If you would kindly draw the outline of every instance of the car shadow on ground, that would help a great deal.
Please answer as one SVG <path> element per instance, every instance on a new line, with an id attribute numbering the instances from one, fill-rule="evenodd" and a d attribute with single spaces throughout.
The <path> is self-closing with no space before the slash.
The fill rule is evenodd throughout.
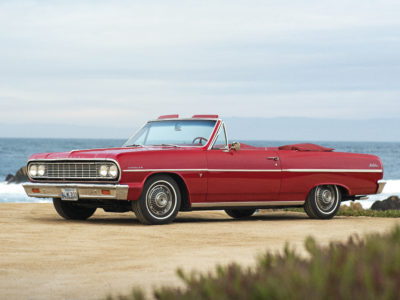
<path id="1" fill-rule="evenodd" d="M 182 213 L 170 224 L 199 223 L 230 223 L 234 224 L 237 223 L 250 222 L 248 223 L 262 221 L 266 222 L 277 221 L 288 221 L 310 220 L 305 214 L 299 213 L 287 213 L 282 212 L 263 214 L 257 214 L 248 218 L 236 219 L 231 218 L 228 216 L 224 217 L 223 215 L 216 217 L 211 215 L 208 218 L 206 213 L 204 213 L 200 216 L 196 212 L 191 217 L 190 212 L 186 213 Z M 66 220 L 56 215 L 39 217 L 40 216 L 30 217 L 30 220 L 41 223 L 54 224 L 64 224 L 68 223 L 75 224 L 100 225 L 121 226 L 127 225 L 132 226 L 138 225 L 143 226 L 133 214 L 131 215 L 126 214 L 120 215 L 115 214 L 107 216 L 109 215 L 102 215 L 94 216 L 87 220 Z"/>
<path id="2" fill-rule="evenodd" d="M 218 219 L 214 218 L 201 217 L 181 216 L 174 220 L 174 223 L 208 223 L 231 222 L 233 223 L 238 222 L 243 222 L 266 221 L 286 221 L 295 220 L 308 219 L 308 217 L 301 214 L 285 215 L 258 215 L 246 218 L 236 219 L 230 218 L 230 217 Z"/>

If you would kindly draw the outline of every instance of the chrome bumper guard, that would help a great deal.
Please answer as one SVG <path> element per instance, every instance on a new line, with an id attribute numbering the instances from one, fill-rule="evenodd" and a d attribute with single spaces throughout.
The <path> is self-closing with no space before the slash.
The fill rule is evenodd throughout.
<path id="1" fill-rule="evenodd" d="M 61 198 L 61 189 L 66 188 L 76 188 L 77 190 L 79 199 L 102 199 L 123 200 L 127 200 L 129 187 L 126 185 L 98 184 L 78 184 L 46 183 L 24 183 L 23 186 L 27 195 L 31 197 L 46 198 Z M 102 191 L 108 191 L 107 194 Z"/>
<path id="2" fill-rule="evenodd" d="M 386 184 L 386 181 L 380 180 L 378 182 L 378 187 L 377 194 L 383 193 L 382 192 Z"/>

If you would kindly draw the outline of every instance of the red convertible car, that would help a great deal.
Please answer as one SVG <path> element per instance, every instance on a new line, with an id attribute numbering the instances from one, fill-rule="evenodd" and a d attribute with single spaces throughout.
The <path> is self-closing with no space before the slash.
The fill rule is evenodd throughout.
<path id="1" fill-rule="evenodd" d="M 374 155 L 335 152 L 331 149 L 311 144 L 300 144 L 277 147 L 255 147 L 235 142 L 229 143 L 225 123 L 216 115 L 195 115 L 190 118 L 181 118 L 177 115 L 167 115 L 148 122 L 120 148 L 77 150 L 69 152 L 36 154 L 31 156 L 27 165 L 28 174 L 31 182 L 24 184 L 25 192 L 32 197 L 52 197 L 56 212 L 65 219 L 88 219 L 99 207 L 108 212 L 120 212 L 133 211 L 141 222 L 147 224 L 165 224 L 173 221 L 179 211 L 222 209 L 233 218 L 250 217 L 257 209 L 276 207 L 303 207 L 310 218 L 328 219 L 333 217 L 339 209 L 341 201 L 359 199 L 365 195 L 380 193 L 384 187 L 382 161 Z"/>

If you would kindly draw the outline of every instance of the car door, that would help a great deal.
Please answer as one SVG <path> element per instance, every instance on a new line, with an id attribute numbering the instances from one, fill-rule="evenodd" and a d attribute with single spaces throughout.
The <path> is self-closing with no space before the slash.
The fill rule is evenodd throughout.
<path id="1" fill-rule="evenodd" d="M 228 148 L 226 132 L 224 124 L 222 124 L 216 137 L 215 142 L 211 144 L 207 152 L 207 165 L 208 169 L 207 184 L 207 202 L 232 202 L 255 201 L 269 201 L 278 200 L 281 181 L 281 168 L 279 158 L 277 152 L 263 148 L 243 147 L 237 151 Z"/>

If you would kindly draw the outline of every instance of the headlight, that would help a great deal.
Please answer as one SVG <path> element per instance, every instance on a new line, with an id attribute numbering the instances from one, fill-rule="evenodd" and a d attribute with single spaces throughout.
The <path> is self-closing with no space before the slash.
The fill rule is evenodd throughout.
<path id="1" fill-rule="evenodd" d="M 106 165 L 101 165 L 98 171 L 100 176 L 102 177 L 106 177 L 114 179 L 115 178 L 118 176 L 118 169 L 116 165 L 113 165 L 110 164 Z"/>
<path id="2" fill-rule="evenodd" d="M 118 174 L 118 169 L 116 165 L 112 165 L 112 167 L 111 165 L 108 171 L 108 175 L 113 178 L 116 178 Z"/>
<path id="3" fill-rule="evenodd" d="M 109 174 L 108 173 L 109 167 L 106 165 L 101 165 L 99 171 L 100 176 L 105 177 Z"/>
<path id="4" fill-rule="evenodd" d="M 37 174 L 40 176 L 43 176 L 45 173 L 45 166 L 43 165 L 39 165 L 37 170 Z"/>
<path id="5" fill-rule="evenodd" d="M 31 165 L 29 168 L 29 175 L 32 177 L 36 176 L 38 172 L 38 170 L 37 165 Z"/>

